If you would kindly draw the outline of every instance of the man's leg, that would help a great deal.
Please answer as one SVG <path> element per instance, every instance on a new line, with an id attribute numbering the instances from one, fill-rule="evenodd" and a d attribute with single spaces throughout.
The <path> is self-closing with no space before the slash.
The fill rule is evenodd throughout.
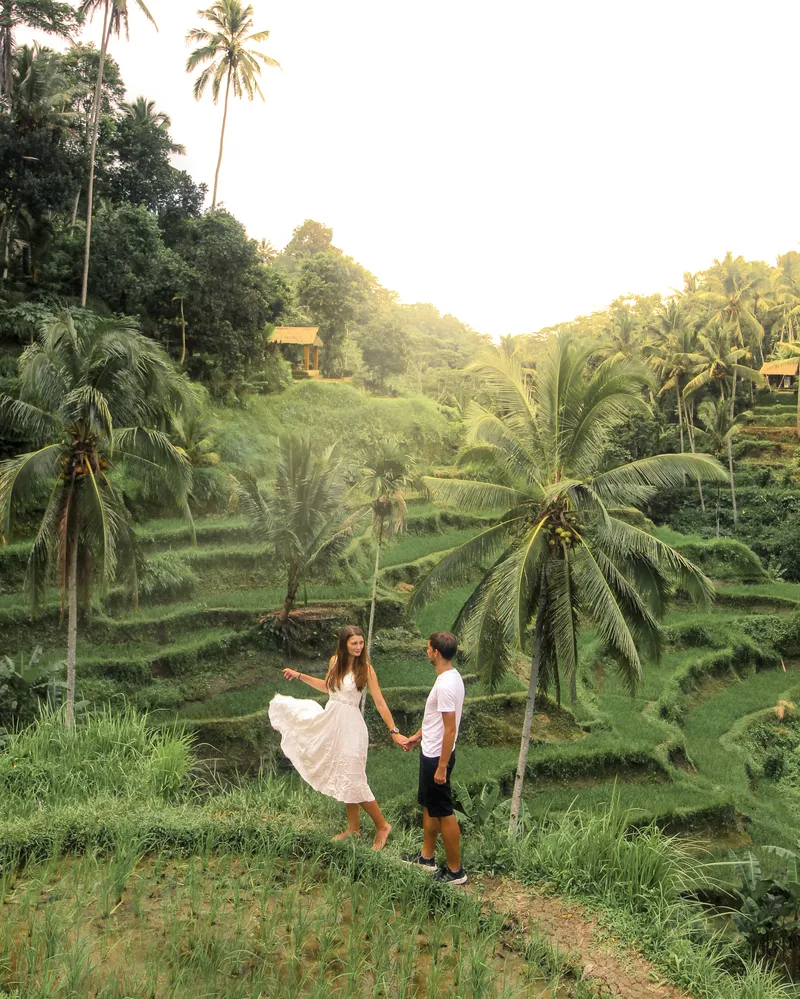
<path id="1" fill-rule="evenodd" d="M 421 852 L 423 857 L 427 858 L 431 858 L 435 857 L 436 845 L 437 839 L 442 829 L 441 824 L 439 819 L 434 818 L 429 815 L 427 808 L 423 807 L 423 844 Z"/>
<path id="2" fill-rule="evenodd" d="M 461 870 L 460 845 L 460 829 L 456 816 L 452 814 L 433 821 L 438 821 L 445 850 L 447 866 L 453 872 Z"/>

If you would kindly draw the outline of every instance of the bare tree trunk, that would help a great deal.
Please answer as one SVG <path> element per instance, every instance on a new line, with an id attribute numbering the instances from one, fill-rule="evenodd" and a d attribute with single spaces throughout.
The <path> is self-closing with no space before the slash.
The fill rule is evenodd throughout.
<path id="1" fill-rule="evenodd" d="M 182 349 L 179 366 L 183 366 L 186 355 L 186 325 L 184 311 L 184 302 L 182 298 L 180 301 L 182 340 Z"/>
<path id="2" fill-rule="evenodd" d="M 77 219 L 77 214 L 79 205 L 80 193 L 80 185 L 75 196 L 70 226 L 70 235 L 73 234 Z"/>
<path id="3" fill-rule="evenodd" d="M 527 700 L 520 747 L 520 751 L 512 796 L 508 832 L 510 838 L 515 837 L 522 803 L 522 795 L 535 706 L 535 702 L 542 655 L 544 635 L 544 623 L 546 611 L 546 597 L 542 586 L 535 627 L 534 646 Z"/>
<path id="4" fill-rule="evenodd" d="M 383 530 L 384 524 L 384 518 L 380 517 L 374 572 L 367 641 L 367 659 L 370 660 L 373 639 L 376 604 Z M 367 687 L 365 687 L 361 699 L 361 706 L 362 716 L 365 712 Z"/>
<path id="5" fill-rule="evenodd" d="M 69 729 L 74 725 L 74 714 L 76 675 L 77 617 L 77 583 L 78 543 L 77 532 L 73 532 L 69 557 L 68 590 L 68 631 L 67 664 L 66 719 L 66 724 Z"/>
<path id="6" fill-rule="evenodd" d="M 4 4 L 3 18 L 0 24 L 0 93 L 10 98 L 13 93 L 13 51 L 14 47 L 12 11 L 10 4 Z"/>
<path id="7" fill-rule="evenodd" d="M 278 624 L 281 628 L 288 622 L 290 614 L 294 606 L 298 587 L 297 584 L 290 584 L 285 597 L 283 607 L 279 615 Z"/>
<path id="8" fill-rule="evenodd" d="M 2 281 L 8 280 L 10 264 L 10 239 L 11 225 L 7 214 L 3 234 L 3 260 Z"/>
<path id="9" fill-rule="evenodd" d="M 682 411 L 682 402 L 680 388 L 679 376 L 676 373 L 676 385 L 677 405 L 680 434 L 681 455 L 685 451 L 684 444 L 683 416 Z"/>
<path id="10" fill-rule="evenodd" d="M 733 511 L 734 529 L 738 523 L 738 516 L 736 500 L 734 474 L 734 470 L 732 452 L 732 444 L 731 435 L 730 432 L 727 439 L 728 445 L 728 452 L 729 468 L 732 502 Z"/>
<path id="11" fill-rule="evenodd" d="M 90 160 L 89 183 L 87 197 L 87 218 L 81 298 L 81 306 L 85 307 L 87 301 L 92 219 L 93 211 L 93 194 L 95 171 L 95 162 L 100 116 L 100 104 L 102 97 L 102 87 L 105 59 L 111 32 L 112 24 L 109 19 L 110 11 L 110 0 L 106 0 L 104 18 L 103 34 L 94 103 L 94 112 L 92 122 L 92 138 L 90 152 Z"/>
<path id="12" fill-rule="evenodd" d="M 228 104 L 232 70 L 229 66 L 226 88 L 224 111 L 217 168 L 216 169 L 211 210 L 215 210 L 217 198 L 218 183 L 223 153 L 224 138 L 225 134 L 228 109 Z"/>
<path id="13" fill-rule="evenodd" d="M 688 433 L 692 455 L 696 454 L 694 434 L 693 413 L 691 414 L 688 425 Z M 697 483 L 702 513 L 705 513 L 704 495 L 700 478 L 698 476 Z"/>

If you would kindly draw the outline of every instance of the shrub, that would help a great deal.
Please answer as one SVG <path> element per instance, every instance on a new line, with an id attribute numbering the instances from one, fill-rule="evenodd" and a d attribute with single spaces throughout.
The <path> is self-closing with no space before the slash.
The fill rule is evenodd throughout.
<path id="1" fill-rule="evenodd" d="M 197 575 L 186 563 L 178 552 L 167 551 L 152 555 L 148 558 L 144 575 L 140 583 L 140 591 L 143 596 L 155 601 L 162 600 L 176 600 L 193 595 L 198 585 L 199 580 Z"/>

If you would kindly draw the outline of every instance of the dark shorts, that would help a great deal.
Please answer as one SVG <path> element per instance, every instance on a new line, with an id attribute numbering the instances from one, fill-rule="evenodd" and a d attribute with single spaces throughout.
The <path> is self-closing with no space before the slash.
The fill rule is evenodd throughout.
<path id="1" fill-rule="evenodd" d="M 434 775 L 439 763 L 439 758 L 430 758 L 420 754 L 418 797 L 418 803 L 427 810 L 430 817 L 439 818 L 450 816 L 454 814 L 450 778 L 455 762 L 456 754 L 453 750 L 447 765 L 447 781 L 443 784 L 437 784 L 434 780 Z"/>

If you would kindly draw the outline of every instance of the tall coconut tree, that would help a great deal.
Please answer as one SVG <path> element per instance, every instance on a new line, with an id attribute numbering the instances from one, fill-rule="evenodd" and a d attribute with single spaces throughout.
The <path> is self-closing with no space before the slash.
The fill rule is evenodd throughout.
<path id="1" fill-rule="evenodd" d="M 732 436 L 739 425 L 730 405 L 725 401 L 724 394 L 720 400 L 706 400 L 698 407 L 698 416 L 705 433 L 712 454 L 722 455 L 727 449 L 729 476 L 734 526 L 738 523 L 734 470 L 732 450 Z M 717 499 L 716 532 L 719 537 L 719 499 Z"/>
<path id="2" fill-rule="evenodd" d="M 662 380 L 660 396 L 675 390 L 679 427 L 681 453 L 685 451 L 684 428 L 688 437 L 691 451 L 695 452 L 693 423 L 683 400 L 683 385 L 691 370 L 701 362 L 702 358 L 698 351 L 698 336 L 694 317 L 691 310 L 691 300 L 685 296 L 667 301 L 656 309 L 651 320 L 651 329 L 657 337 L 656 343 L 650 348 L 649 359 L 660 373 Z M 706 510 L 701 481 L 697 481 L 701 510 Z"/>
<path id="3" fill-rule="evenodd" d="M 259 85 L 262 65 L 279 67 L 279 63 L 252 46 L 268 40 L 270 31 L 253 31 L 253 7 L 238 0 L 218 0 L 209 8 L 197 13 L 211 24 L 211 29 L 201 28 L 192 29 L 186 37 L 187 43 L 199 45 L 189 56 L 186 66 L 187 72 L 194 72 L 199 66 L 204 66 L 194 83 L 193 92 L 196 100 L 200 100 L 210 82 L 214 104 L 218 103 L 223 80 L 225 83 L 224 108 L 218 159 L 212 197 L 212 210 L 216 208 L 220 170 L 222 161 L 230 92 L 239 98 L 246 96 L 251 102 L 257 95 L 265 100 Z"/>
<path id="4" fill-rule="evenodd" d="M 711 323 L 699 334 L 695 361 L 687 372 L 688 379 L 683 388 L 684 401 L 707 388 L 718 389 L 724 399 L 726 395 L 726 386 L 732 386 L 729 390 L 732 394 L 734 379 L 757 385 L 763 385 L 764 379 L 760 373 L 745 363 L 751 356 L 747 348 L 735 345 L 735 334 L 730 325 L 724 322 L 717 321 Z"/>
<path id="5" fill-rule="evenodd" d="M 362 454 L 359 481 L 360 487 L 370 498 L 370 508 L 372 515 L 372 528 L 376 541 L 376 551 L 367 642 L 367 651 L 371 652 L 381 555 L 383 542 L 404 529 L 407 517 L 406 493 L 412 482 L 414 461 L 396 438 L 390 436 L 381 439 Z"/>
<path id="6" fill-rule="evenodd" d="M 93 209 L 93 197 L 98 134 L 99 130 L 104 69 L 111 35 L 120 36 L 123 26 L 127 38 L 129 34 L 129 0 L 82 0 L 79 8 L 81 16 L 91 18 L 102 9 L 103 13 L 103 25 L 97 81 L 95 91 L 91 124 L 91 133 L 89 163 L 89 179 L 87 197 L 87 214 L 81 299 L 81 305 L 85 307 L 87 298 Z M 147 18 L 158 30 L 155 20 L 142 0 L 130 0 Z"/>
<path id="7" fill-rule="evenodd" d="M 67 675 L 67 723 L 73 724 L 79 601 L 87 602 L 93 577 L 104 586 L 121 574 L 126 575 L 136 596 L 136 568 L 134 536 L 127 509 L 108 472 L 114 463 L 123 462 L 131 473 L 153 482 L 185 512 L 190 480 L 189 464 L 164 431 L 183 402 L 183 385 L 161 347 L 141 334 L 128 320 L 83 318 L 79 326 L 70 312 L 51 315 L 39 324 L 39 338 L 22 353 L 19 362 L 19 398 L 0 394 L 0 429 L 8 438 L 26 441 L 32 449 L 0 464 L 0 533 L 9 537 L 13 509 L 39 504 L 43 495 L 48 497 L 27 565 L 26 583 L 34 609 L 47 581 L 55 574 L 64 604 L 68 604 Z"/>
<path id="8" fill-rule="evenodd" d="M 756 303 L 769 292 L 768 281 L 764 273 L 746 262 L 741 256 L 734 259 L 729 251 L 722 261 L 715 260 L 713 266 L 705 273 L 701 289 L 697 294 L 697 298 L 707 311 L 708 320 L 725 321 L 733 326 L 741 346 L 746 347 L 763 362 L 762 343 L 764 336 L 764 329 L 756 315 L 757 309 Z"/>
<path id="9" fill-rule="evenodd" d="M 532 658 L 527 700 L 508 831 L 513 835 L 519 816 L 537 689 L 576 676 L 579 629 L 591 625 L 604 641 L 630 690 L 636 690 L 642 675 L 641 657 L 657 658 L 663 641 L 658 619 L 673 588 L 679 587 L 701 604 L 711 601 L 713 584 L 680 553 L 625 519 L 624 510 L 644 504 L 661 489 L 681 486 L 685 476 L 725 482 L 725 472 L 714 458 L 704 455 L 658 455 L 609 469 L 603 460 L 616 429 L 632 413 L 646 408 L 642 393 L 650 377 L 628 361 L 607 360 L 592 370 L 596 348 L 563 336 L 552 339 L 537 363 L 536 379 L 529 391 L 519 366 L 495 352 L 478 360 L 472 369 L 480 376 L 491 403 L 469 407 L 467 441 L 458 463 L 481 474 L 471 478 L 425 478 L 425 483 L 435 500 L 462 509 L 506 509 L 497 522 L 445 556 L 420 584 L 411 603 L 417 608 L 444 585 L 471 578 L 480 569 L 481 579 L 459 614 L 456 627 L 471 658 L 487 682 L 502 668 L 507 647 L 529 649 Z"/>

